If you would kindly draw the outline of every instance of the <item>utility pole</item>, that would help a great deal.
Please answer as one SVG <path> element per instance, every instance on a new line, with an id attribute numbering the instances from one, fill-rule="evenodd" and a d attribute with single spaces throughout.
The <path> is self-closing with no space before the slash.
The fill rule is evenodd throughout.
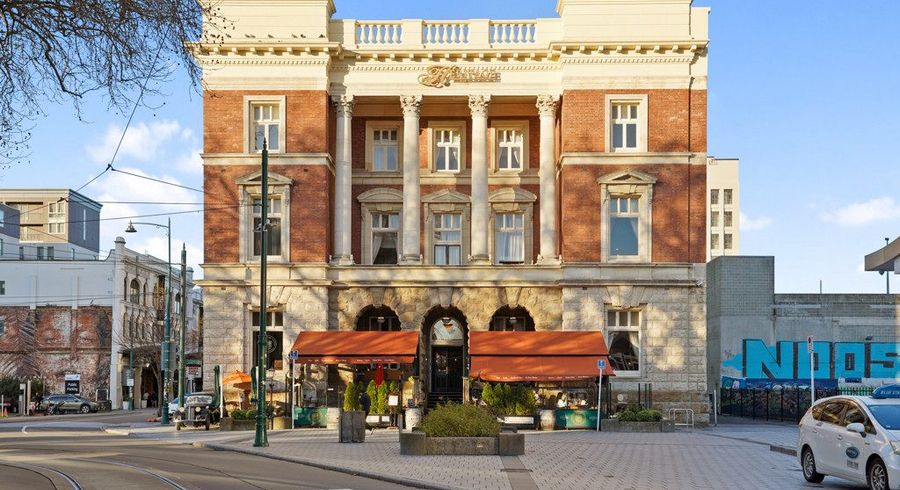
<path id="1" fill-rule="evenodd" d="M 181 254 L 181 285 L 180 324 L 181 326 L 179 344 L 178 386 L 179 400 L 178 405 L 179 409 L 184 407 L 185 391 L 185 334 L 186 330 L 187 288 L 186 261 L 186 246 L 183 242 L 183 248 Z"/>
<path id="2" fill-rule="evenodd" d="M 263 144 L 261 163 L 261 218 L 259 230 L 255 230 L 261 236 L 260 245 L 260 321 L 257 345 L 257 367 L 256 374 L 258 378 L 256 383 L 257 413 L 254 447 L 267 447 L 265 388 L 265 383 L 267 344 L 266 331 L 267 315 L 266 280 L 268 245 L 267 241 L 268 221 L 268 158 L 267 143 L 264 139 Z"/>

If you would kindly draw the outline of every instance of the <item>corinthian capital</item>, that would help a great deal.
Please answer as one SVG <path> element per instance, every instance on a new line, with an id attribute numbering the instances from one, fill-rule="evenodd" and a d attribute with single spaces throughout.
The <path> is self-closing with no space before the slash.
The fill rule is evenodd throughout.
<path id="1" fill-rule="evenodd" d="M 469 108 L 473 117 L 486 117 L 491 97 L 488 95 L 469 95 Z"/>
<path id="2" fill-rule="evenodd" d="M 400 102 L 404 117 L 410 116 L 415 117 L 419 117 L 422 99 L 422 95 L 407 95 L 405 96 L 400 96 Z"/>
<path id="3" fill-rule="evenodd" d="M 559 97 L 555 95 L 541 95 L 537 97 L 536 105 L 540 116 L 546 116 L 555 117 L 559 100 Z"/>
<path id="4" fill-rule="evenodd" d="M 339 96 L 333 96 L 331 101 L 335 104 L 337 111 L 337 115 L 345 117 L 351 117 L 353 109 L 354 104 L 354 100 L 352 95 L 343 95 Z"/>

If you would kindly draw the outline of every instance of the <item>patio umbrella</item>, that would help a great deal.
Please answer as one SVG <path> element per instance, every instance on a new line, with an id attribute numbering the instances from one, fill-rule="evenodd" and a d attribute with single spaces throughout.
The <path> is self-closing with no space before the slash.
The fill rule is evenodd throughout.
<path id="1" fill-rule="evenodd" d="M 251 376 L 243 371 L 235 370 L 225 376 L 223 380 L 223 384 L 228 384 L 251 383 Z"/>
<path id="2" fill-rule="evenodd" d="M 280 393 L 287 392 L 287 388 L 286 384 L 280 381 L 270 381 L 266 380 L 265 384 L 267 392 L 274 393 Z M 247 391 L 251 390 L 252 386 L 250 382 L 244 383 L 238 383 L 234 385 L 236 389 L 237 388 Z"/>

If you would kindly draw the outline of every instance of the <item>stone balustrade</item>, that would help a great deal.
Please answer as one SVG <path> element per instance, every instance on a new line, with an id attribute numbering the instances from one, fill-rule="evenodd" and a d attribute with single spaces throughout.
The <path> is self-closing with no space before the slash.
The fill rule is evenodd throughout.
<path id="1" fill-rule="evenodd" d="M 352 46 L 357 49 L 402 48 L 416 49 L 479 48 L 494 49 L 514 47 L 530 47 L 548 43 L 552 40 L 558 38 L 562 30 L 560 19 L 500 20 L 477 19 L 450 21 L 436 21 L 416 19 L 386 21 L 368 20 L 342 19 L 331 21 L 330 37 L 348 47 Z"/>

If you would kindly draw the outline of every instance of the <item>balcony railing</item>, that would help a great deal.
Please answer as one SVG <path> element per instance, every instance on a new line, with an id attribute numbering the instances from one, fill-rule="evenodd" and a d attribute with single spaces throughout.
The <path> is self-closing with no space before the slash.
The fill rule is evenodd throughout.
<path id="1" fill-rule="evenodd" d="M 353 45 L 361 49 L 397 48 L 399 47 L 425 49 L 460 48 L 497 48 L 526 47 L 548 42 L 561 34 L 561 23 L 559 19 L 495 20 L 480 19 L 451 21 L 412 20 L 382 21 L 345 19 L 333 21 L 332 26 L 333 37 L 338 37 L 345 45 Z"/>

